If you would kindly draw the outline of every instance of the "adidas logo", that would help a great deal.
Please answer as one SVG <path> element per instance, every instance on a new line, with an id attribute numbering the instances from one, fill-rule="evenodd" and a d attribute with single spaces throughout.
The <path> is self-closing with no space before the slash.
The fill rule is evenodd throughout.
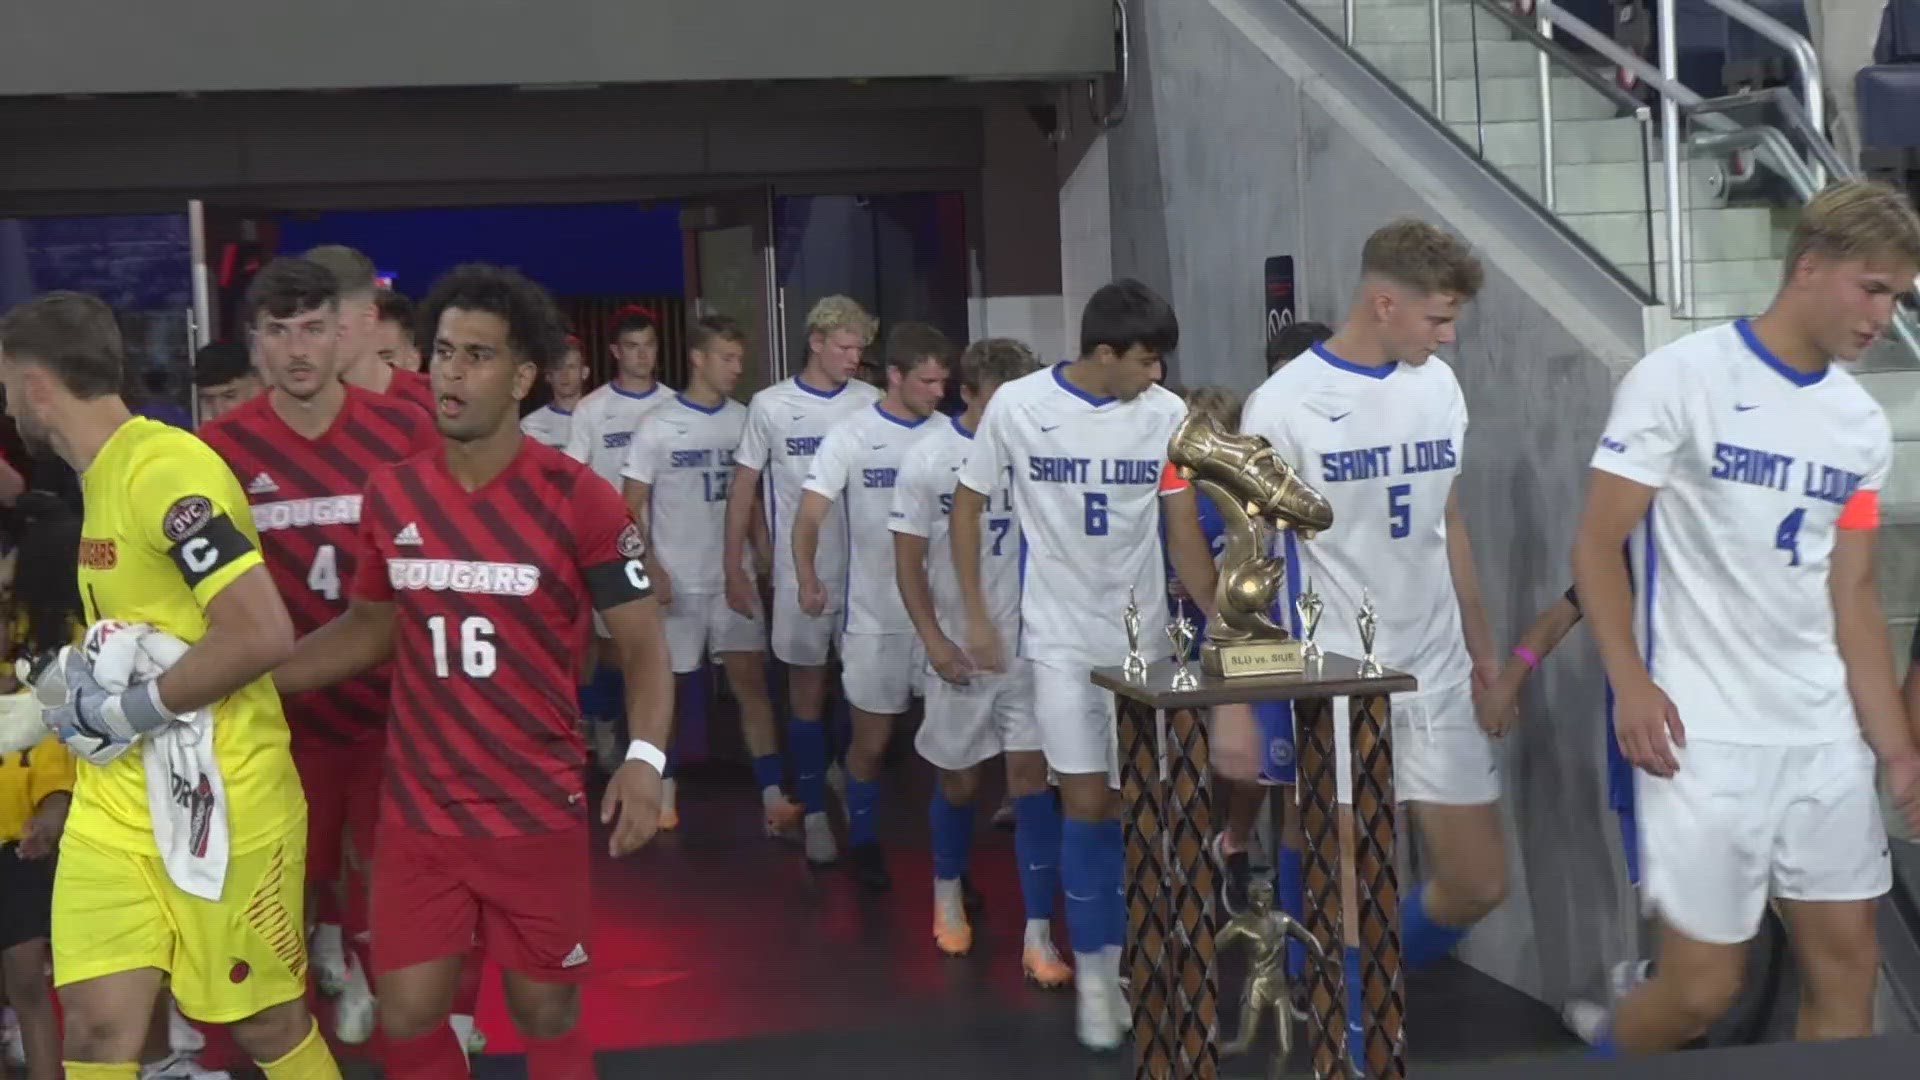
<path id="1" fill-rule="evenodd" d="M 396 546 L 420 546 L 423 542 L 416 523 L 409 523 L 393 538 Z"/>
<path id="2" fill-rule="evenodd" d="M 587 963 L 589 958 L 587 953 L 582 944 L 577 943 L 560 964 L 563 969 L 573 968 Z"/>
<path id="3" fill-rule="evenodd" d="M 278 491 L 278 486 L 267 473 L 263 472 L 256 475 L 249 483 L 246 489 L 247 493 L 251 495 L 274 493 Z"/>

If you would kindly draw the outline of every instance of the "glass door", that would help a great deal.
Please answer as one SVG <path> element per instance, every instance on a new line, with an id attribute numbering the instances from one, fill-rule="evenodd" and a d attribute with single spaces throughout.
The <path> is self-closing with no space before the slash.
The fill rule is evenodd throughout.
<path id="1" fill-rule="evenodd" d="M 734 396 L 744 402 L 758 390 L 788 376 L 786 336 L 779 332 L 781 324 L 780 299 L 773 285 L 772 193 L 766 186 L 748 189 L 697 196 L 683 201 L 682 217 L 690 317 L 722 314 L 737 320 L 749 334 L 748 358 Z"/>

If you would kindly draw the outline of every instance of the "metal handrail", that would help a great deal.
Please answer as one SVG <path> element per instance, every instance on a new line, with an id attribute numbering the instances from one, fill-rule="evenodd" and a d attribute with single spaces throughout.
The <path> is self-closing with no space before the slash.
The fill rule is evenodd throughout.
<path id="1" fill-rule="evenodd" d="M 1104 110 L 1098 94 L 1099 79 L 1086 84 L 1089 108 L 1096 125 L 1103 130 L 1111 130 L 1124 121 L 1130 109 L 1131 81 L 1131 61 L 1130 22 L 1125 0 L 1113 0 L 1115 23 L 1116 48 L 1119 88 L 1112 101 Z"/>
<path id="2" fill-rule="evenodd" d="M 1479 7 L 1516 35 L 1552 57 L 1565 71 L 1612 102 L 1622 115 L 1642 115 L 1648 112 L 1647 106 L 1613 82 L 1590 69 L 1558 42 L 1544 34 L 1526 20 L 1514 15 L 1507 0 L 1473 0 Z"/>
<path id="3" fill-rule="evenodd" d="M 1705 0 L 1711 5 L 1788 52 L 1796 65 L 1802 85 L 1801 91 L 1810 127 L 1817 134 L 1825 138 L 1824 93 L 1820 60 L 1810 41 L 1790 27 L 1743 0 Z M 1659 0 L 1670 7 L 1674 0 Z"/>

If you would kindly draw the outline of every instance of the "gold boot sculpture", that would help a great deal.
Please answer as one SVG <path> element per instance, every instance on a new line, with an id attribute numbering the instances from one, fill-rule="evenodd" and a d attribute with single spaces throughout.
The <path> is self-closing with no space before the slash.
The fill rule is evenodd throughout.
<path id="1" fill-rule="evenodd" d="M 1211 499 L 1223 519 L 1225 540 L 1216 590 L 1216 616 L 1210 620 L 1202 653 L 1202 670 L 1216 678 L 1297 673 L 1304 669 L 1302 644 L 1269 615 L 1285 578 L 1285 559 L 1269 553 L 1268 529 L 1295 529 L 1306 539 L 1332 526 L 1333 514 L 1328 501 L 1275 453 L 1263 437 L 1223 432 L 1210 417 L 1191 411 L 1169 439 L 1168 460 Z"/>
<path id="2" fill-rule="evenodd" d="M 1222 1058 L 1247 1053 L 1258 1034 L 1262 1016 L 1270 1008 L 1275 1018 L 1279 1048 L 1272 1065 L 1271 1076 L 1280 1076 L 1292 1051 L 1294 1022 L 1307 1019 L 1293 1002 L 1285 966 L 1286 943 L 1289 937 L 1300 941 L 1317 963 L 1323 955 L 1319 945 L 1299 922 L 1286 913 L 1273 908 L 1274 889 L 1271 881 L 1257 880 L 1249 885 L 1249 908 L 1226 923 L 1216 935 L 1216 945 L 1223 953 L 1232 942 L 1246 940 L 1251 955 L 1241 1001 L 1239 1028 L 1234 1039 L 1221 1046 Z"/>

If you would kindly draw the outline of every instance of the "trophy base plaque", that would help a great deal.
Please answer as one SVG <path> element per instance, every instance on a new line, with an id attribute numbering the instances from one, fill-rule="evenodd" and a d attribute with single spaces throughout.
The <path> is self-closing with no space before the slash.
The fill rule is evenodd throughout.
<path id="1" fill-rule="evenodd" d="M 1202 668 L 1207 675 L 1224 678 L 1301 674 L 1305 670 L 1304 643 L 1295 637 L 1283 640 L 1253 641 L 1218 643 L 1209 640 L 1203 644 L 1201 651 Z"/>

